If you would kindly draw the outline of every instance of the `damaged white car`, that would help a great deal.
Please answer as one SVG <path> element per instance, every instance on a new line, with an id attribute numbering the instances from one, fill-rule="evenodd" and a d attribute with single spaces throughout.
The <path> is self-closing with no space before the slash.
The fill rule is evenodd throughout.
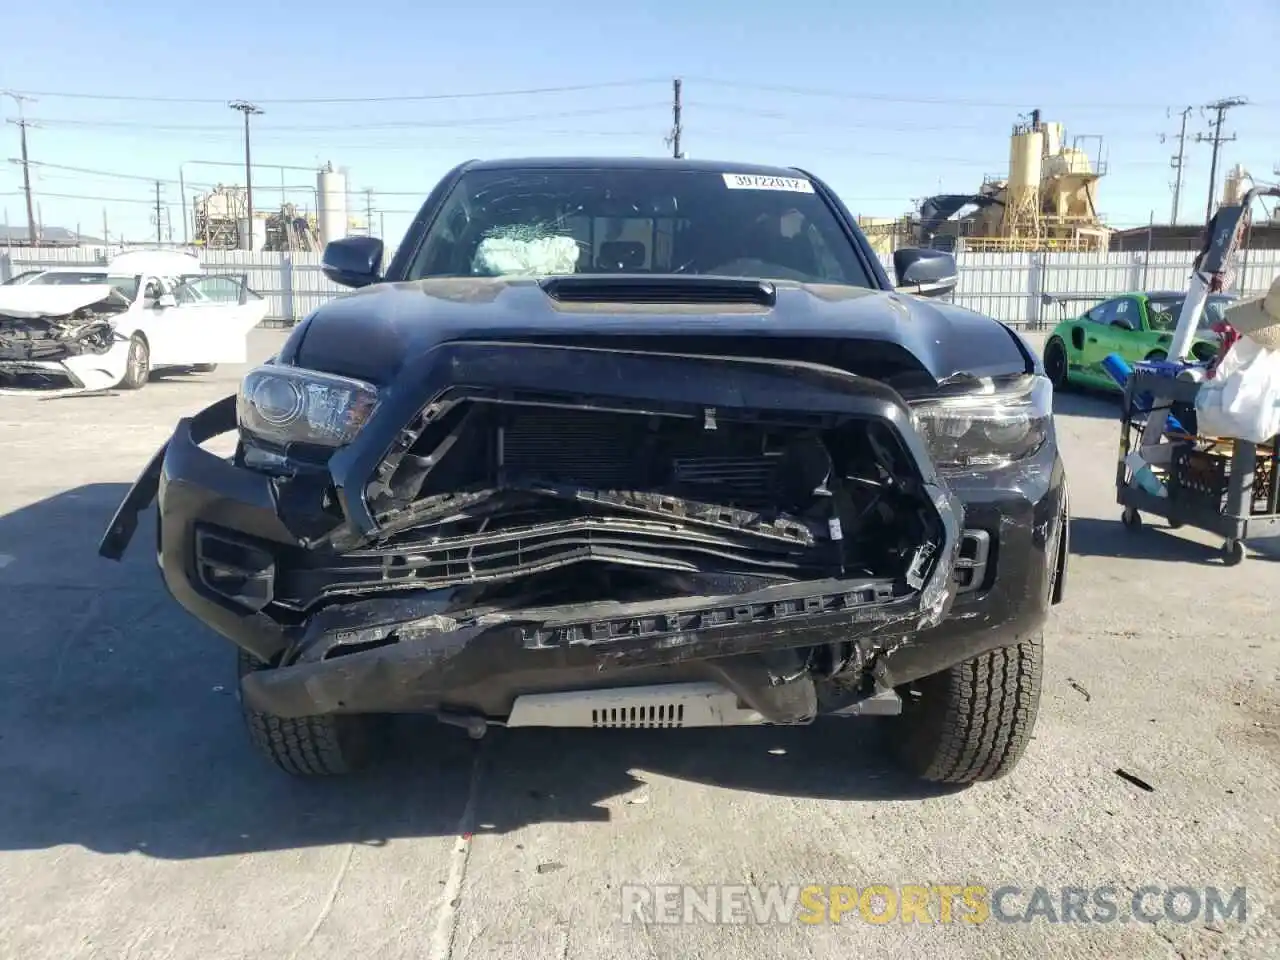
<path id="1" fill-rule="evenodd" d="M 207 274 L 196 257 L 173 252 L 136 251 L 119 255 L 103 268 L 85 267 L 51 269 L 25 283 L 0 287 L 0 393 L 58 390 L 140 389 L 155 370 L 176 368 L 207 372 L 219 364 L 247 362 L 247 333 L 266 317 L 267 300 L 247 287 L 245 275 Z"/>

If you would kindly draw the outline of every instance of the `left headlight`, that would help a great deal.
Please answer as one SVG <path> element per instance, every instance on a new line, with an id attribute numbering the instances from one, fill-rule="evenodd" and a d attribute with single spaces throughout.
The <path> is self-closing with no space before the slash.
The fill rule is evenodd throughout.
<path id="1" fill-rule="evenodd" d="M 913 419 L 937 467 L 943 470 L 995 468 L 1029 457 L 1043 446 L 1052 431 L 1053 393 L 1051 381 L 1036 374 L 1006 388 L 995 387 L 988 392 L 933 399 L 912 404 Z"/>
<path id="2" fill-rule="evenodd" d="M 242 380 L 237 399 L 237 416 L 242 433 L 282 449 L 295 444 L 337 449 L 351 442 L 375 410 L 378 402 L 377 389 L 368 383 L 339 376 L 295 368 L 266 365 L 249 372 Z"/>

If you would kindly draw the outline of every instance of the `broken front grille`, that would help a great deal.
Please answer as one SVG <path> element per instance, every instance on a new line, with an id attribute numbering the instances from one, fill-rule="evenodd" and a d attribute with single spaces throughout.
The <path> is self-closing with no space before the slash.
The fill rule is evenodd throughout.
<path id="1" fill-rule="evenodd" d="M 748 575 L 774 575 L 787 579 L 820 574 L 831 559 L 793 531 L 779 533 L 737 532 L 621 516 L 594 516 L 584 513 L 570 519 L 545 509 L 507 515 L 500 527 L 483 529 L 439 539 L 401 537 L 394 543 L 327 556 L 303 554 L 281 572 L 276 590 L 278 601 L 301 606 L 320 596 L 354 590 L 400 589 L 406 587 L 434 588 L 463 583 L 483 583 L 542 573 L 588 561 L 689 572 L 711 569 Z"/>

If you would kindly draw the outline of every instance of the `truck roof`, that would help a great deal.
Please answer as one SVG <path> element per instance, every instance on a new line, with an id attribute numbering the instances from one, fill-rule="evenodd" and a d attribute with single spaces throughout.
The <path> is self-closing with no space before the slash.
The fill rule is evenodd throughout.
<path id="1" fill-rule="evenodd" d="M 486 160 L 471 160 L 463 166 L 468 170 L 539 169 L 603 169 L 634 170 L 638 169 L 699 171 L 715 173 L 730 173 L 785 177 L 809 176 L 798 168 L 704 159 L 691 159 L 632 157 L 590 157 L 584 156 L 544 157 L 502 158 Z"/>

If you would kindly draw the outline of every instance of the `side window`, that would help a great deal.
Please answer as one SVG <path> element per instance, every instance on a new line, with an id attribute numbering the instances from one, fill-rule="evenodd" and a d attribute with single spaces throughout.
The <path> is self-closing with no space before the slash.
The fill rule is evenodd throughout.
<path id="1" fill-rule="evenodd" d="M 1131 298 L 1122 298 L 1116 302 L 1115 313 L 1112 318 L 1112 322 L 1123 328 L 1137 329 L 1139 325 L 1139 317 L 1136 302 Z"/>
<path id="2" fill-rule="evenodd" d="M 1117 312 L 1118 301 L 1107 301 L 1095 307 L 1086 314 L 1086 319 L 1091 322 L 1104 325 L 1108 325 L 1115 319 Z"/>
<path id="3" fill-rule="evenodd" d="M 1175 329 L 1180 314 L 1183 300 L 1155 300 L 1147 300 L 1147 317 L 1149 330 L 1157 332 L 1170 332 Z M 1210 314 L 1210 305 L 1206 303 L 1206 315 Z"/>
<path id="4" fill-rule="evenodd" d="M 241 297 L 241 286 L 239 282 L 229 277 L 212 277 L 191 278 L 177 287 L 175 294 L 179 303 L 198 303 L 209 302 L 221 304 L 238 304 Z"/>

